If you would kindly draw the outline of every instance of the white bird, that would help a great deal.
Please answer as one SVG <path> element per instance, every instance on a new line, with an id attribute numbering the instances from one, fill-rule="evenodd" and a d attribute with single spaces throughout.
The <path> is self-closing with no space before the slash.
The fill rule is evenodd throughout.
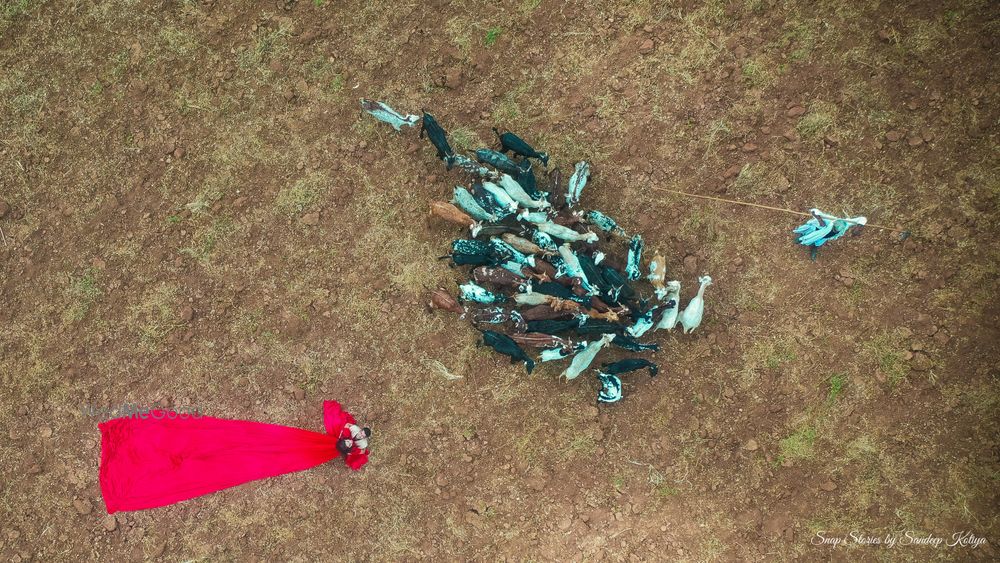
<path id="1" fill-rule="evenodd" d="M 536 228 L 543 233 L 559 238 L 565 241 L 582 241 L 588 243 L 595 243 L 599 238 L 597 234 L 592 232 L 583 233 L 583 234 L 562 225 L 557 224 L 547 220 L 546 222 L 536 223 Z"/>
<path id="2" fill-rule="evenodd" d="M 500 187 L 514 200 L 523 207 L 531 209 L 546 209 L 552 206 L 549 202 L 544 200 L 540 201 L 533 200 L 521 186 L 521 185 L 508 174 L 503 174 L 499 180 Z"/>
<path id="3" fill-rule="evenodd" d="M 510 197 L 506 191 L 496 184 L 486 181 L 482 183 L 484 189 L 502 206 L 510 212 L 516 212 L 518 208 L 518 204 L 514 199 Z"/>
<path id="4" fill-rule="evenodd" d="M 697 295 L 689 301 L 688 305 L 680 315 L 679 321 L 683 327 L 683 334 L 689 334 L 701 324 L 704 310 L 704 292 L 707 286 L 712 284 L 712 280 L 710 276 L 706 275 L 698 279 L 700 286 Z"/>
<path id="5" fill-rule="evenodd" d="M 681 287 L 680 281 L 676 280 L 672 280 L 665 284 L 666 293 L 662 300 L 669 305 L 672 300 L 673 302 L 672 306 L 665 310 L 663 315 L 658 324 L 656 325 L 655 330 L 665 329 L 669 331 L 673 330 L 678 320 L 679 306 L 679 295 Z"/>
<path id="6" fill-rule="evenodd" d="M 599 340 L 591 342 L 584 350 L 576 354 L 568 367 L 562 372 L 561 377 L 565 377 L 568 381 L 574 379 L 588 368 L 602 348 L 612 340 L 616 336 L 613 334 L 604 334 Z"/>

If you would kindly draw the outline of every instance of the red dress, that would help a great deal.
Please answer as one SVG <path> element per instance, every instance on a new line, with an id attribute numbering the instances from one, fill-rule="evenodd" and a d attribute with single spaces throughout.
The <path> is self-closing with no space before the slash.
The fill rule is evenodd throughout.
<path id="1" fill-rule="evenodd" d="M 147 509 L 171 504 L 251 481 L 307 469 L 334 459 L 340 455 L 336 447 L 337 439 L 351 436 L 346 424 L 354 424 L 356 419 L 335 401 L 324 401 L 324 433 L 266 423 L 208 417 L 182 417 L 169 411 L 150 411 L 147 418 L 134 417 L 113 419 L 99 424 L 102 435 L 100 483 L 108 513 Z M 368 461 L 368 451 L 355 449 L 346 456 L 345 463 L 353 470 L 359 470 Z"/>

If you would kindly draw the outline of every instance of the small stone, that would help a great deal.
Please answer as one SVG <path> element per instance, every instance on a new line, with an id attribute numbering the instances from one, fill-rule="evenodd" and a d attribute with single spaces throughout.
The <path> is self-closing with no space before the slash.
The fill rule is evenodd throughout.
<path id="1" fill-rule="evenodd" d="M 290 88 L 287 88 L 283 93 L 283 97 L 287 103 L 293 101 L 296 96 L 296 94 L 294 90 Z"/>
<path id="2" fill-rule="evenodd" d="M 452 68 L 446 74 L 444 83 L 447 88 L 454 89 L 460 88 L 463 82 L 462 73 L 460 68 Z"/>
<path id="3" fill-rule="evenodd" d="M 798 117 L 804 115 L 807 111 L 805 107 L 800 105 L 795 105 L 787 110 L 786 115 L 789 117 Z"/>
<path id="4" fill-rule="evenodd" d="M 695 274 L 698 269 L 698 260 L 696 256 L 690 254 L 685 256 L 683 260 L 683 266 L 686 273 L 691 274 Z"/>
<path id="5" fill-rule="evenodd" d="M 154 560 L 160 557 L 165 552 L 166 548 L 166 541 L 160 541 L 162 542 L 155 543 L 151 549 L 148 554 L 148 560 Z"/>
<path id="6" fill-rule="evenodd" d="M 304 400 L 306 395 L 304 390 L 301 388 L 296 387 L 293 391 L 293 396 L 295 400 L 300 400 L 298 401 Z"/>
<path id="7" fill-rule="evenodd" d="M 108 532 L 112 532 L 116 530 L 118 525 L 117 521 L 114 515 L 109 514 L 102 519 L 102 527 Z"/>
<path id="8" fill-rule="evenodd" d="M 483 516 L 479 513 L 474 510 L 470 510 L 466 512 L 465 517 L 466 522 L 474 526 L 478 527 L 482 527 L 485 523 Z"/>
<path id="9" fill-rule="evenodd" d="M 898 130 L 889 130 L 885 135 L 885 139 L 889 142 L 897 142 L 903 138 L 903 133 Z"/>
<path id="10" fill-rule="evenodd" d="M 569 529 L 572 525 L 572 520 L 570 516 L 566 516 L 559 520 L 558 525 L 559 530 L 565 531 Z"/>
<path id="11" fill-rule="evenodd" d="M 920 352 L 914 354 L 912 360 L 910 360 L 910 367 L 915 371 L 926 371 L 933 367 L 933 362 L 928 355 Z"/>
<path id="12" fill-rule="evenodd" d="M 743 168 L 745 166 L 741 163 L 737 163 L 727 168 L 723 175 L 723 178 L 726 179 L 732 178 L 737 176 Z"/>
<path id="13" fill-rule="evenodd" d="M 938 331 L 933 336 L 934 340 L 940 345 L 946 345 L 950 340 L 950 336 L 944 331 Z"/>
<path id="14" fill-rule="evenodd" d="M 728 387 L 725 387 L 722 392 L 723 396 L 727 399 L 731 399 L 735 396 L 735 392 L 732 388 Z"/>
<path id="15" fill-rule="evenodd" d="M 53 434 L 53 429 L 48 426 L 44 426 L 39 429 L 39 435 L 45 439 L 50 438 Z"/>
<path id="16" fill-rule="evenodd" d="M 757 151 L 758 147 L 756 144 L 748 142 L 743 145 L 742 150 L 745 152 L 753 152 Z"/>
<path id="17" fill-rule="evenodd" d="M 185 149 L 181 147 L 177 147 L 173 152 L 173 156 L 175 159 L 179 159 L 185 156 L 186 152 L 186 150 Z"/>
<path id="18" fill-rule="evenodd" d="M 180 315 L 182 322 L 190 322 L 193 320 L 195 313 L 194 309 L 190 305 L 186 305 L 180 310 Z"/>
<path id="19" fill-rule="evenodd" d="M 935 137 L 934 133 L 928 129 L 923 129 L 920 133 L 922 139 L 926 142 L 932 142 Z"/>
<path id="20" fill-rule="evenodd" d="M 92 505 L 89 500 L 83 499 L 77 499 L 73 501 L 73 505 L 79 514 L 84 515 L 90 514 L 92 511 Z"/>
<path id="21" fill-rule="evenodd" d="M 0 219 L 6 218 L 6 216 L 11 212 L 11 207 L 8 203 L 4 201 L 0 201 Z"/>
<path id="22" fill-rule="evenodd" d="M 755 451 L 760 447 L 757 441 L 753 439 L 749 439 L 743 446 L 743 449 L 747 451 Z"/>
<path id="23" fill-rule="evenodd" d="M 909 146 L 917 146 L 922 145 L 924 141 L 922 137 L 914 134 L 907 138 L 907 142 Z"/>
<path id="24" fill-rule="evenodd" d="M 655 42 L 651 39 L 647 39 L 642 42 L 639 48 L 639 52 L 642 54 L 648 54 L 652 52 L 655 47 Z"/>
<path id="25" fill-rule="evenodd" d="M 315 226 L 319 224 L 320 220 L 320 214 L 317 212 L 311 212 L 313 213 L 308 213 L 302 216 L 300 220 L 303 225 L 311 226 Z"/>
<path id="26" fill-rule="evenodd" d="M 777 178 L 775 184 L 776 190 L 780 193 L 787 191 L 791 184 L 789 180 L 783 175 Z"/>
<path id="27" fill-rule="evenodd" d="M 831 492 L 837 489 L 837 485 L 831 480 L 827 480 L 819 485 L 820 489 L 825 490 L 823 491 Z"/>
<path id="28" fill-rule="evenodd" d="M 547 484 L 546 480 L 542 477 L 533 477 L 526 481 L 527 486 L 532 490 L 536 492 L 541 492 L 545 490 Z"/>

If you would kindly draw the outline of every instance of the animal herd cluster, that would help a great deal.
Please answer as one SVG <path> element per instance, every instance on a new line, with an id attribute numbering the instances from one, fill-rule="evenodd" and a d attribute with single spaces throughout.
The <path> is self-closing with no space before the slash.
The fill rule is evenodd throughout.
<path id="1" fill-rule="evenodd" d="M 535 169 L 548 167 L 549 157 L 513 133 L 496 130 L 500 149 L 480 148 L 470 155 L 458 154 L 450 146 L 446 132 L 428 112 L 421 116 L 400 114 L 382 102 L 361 99 L 362 110 L 397 129 L 421 124 L 420 137 L 427 137 L 448 170 L 458 169 L 467 177 L 469 186 L 456 185 L 451 201 L 432 201 L 430 214 L 468 229 L 468 237 L 453 240 L 448 258 L 455 265 L 472 267 L 468 281 L 458 286 L 456 293 L 443 288 L 433 291 L 429 305 L 460 314 L 482 332 L 484 344 L 526 366 L 529 374 L 538 362 L 569 360 L 561 376 L 571 381 L 588 370 L 604 347 L 615 346 L 637 353 L 658 350 L 658 344 L 639 340 L 657 330 L 672 331 L 679 323 L 687 335 L 700 325 L 704 309 L 704 291 L 713 282 L 709 276 L 700 276 L 698 294 L 680 309 L 680 281 L 666 281 L 665 257 L 657 253 L 643 269 L 644 240 L 640 234 L 629 235 L 615 220 L 599 210 L 580 208 L 581 196 L 591 174 L 588 162 L 577 162 L 566 182 L 558 166 L 550 169 L 540 182 Z M 598 402 L 613 403 L 622 399 L 621 374 L 645 368 L 654 377 L 659 366 L 644 358 L 630 358 L 603 364 L 596 371 L 600 386 Z M 624 252 L 624 259 L 611 250 L 618 245 Z M 647 294 L 639 284 L 648 282 Z M 537 350 L 535 357 L 525 349 Z"/>

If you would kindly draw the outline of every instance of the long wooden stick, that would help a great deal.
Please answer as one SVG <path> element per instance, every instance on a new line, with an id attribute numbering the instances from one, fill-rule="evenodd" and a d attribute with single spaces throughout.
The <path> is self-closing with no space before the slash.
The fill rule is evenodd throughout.
<path id="1" fill-rule="evenodd" d="M 690 193 L 654 186 L 650 188 L 657 191 L 663 191 L 685 196 L 738 205 L 748 206 L 798 215 L 812 217 L 811 213 L 802 212 L 789 209 L 776 207 L 753 203 L 727 199 L 697 194 Z M 908 234 L 909 230 L 905 230 L 868 223 L 866 227 L 900 233 Z"/>

